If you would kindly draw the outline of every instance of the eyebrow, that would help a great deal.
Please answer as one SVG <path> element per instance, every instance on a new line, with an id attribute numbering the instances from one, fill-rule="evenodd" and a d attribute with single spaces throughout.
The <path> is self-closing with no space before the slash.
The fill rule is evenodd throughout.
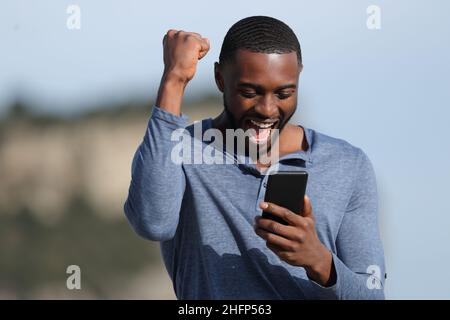
<path id="1" fill-rule="evenodd" d="M 237 86 L 240 87 L 244 87 L 251 88 L 257 90 L 263 91 L 264 88 L 262 86 L 255 84 L 247 82 L 239 82 Z M 298 85 L 294 84 L 287 84 L 276 88 L 275 91 L 292 88 L 292 89 L 296 89 Z"/>

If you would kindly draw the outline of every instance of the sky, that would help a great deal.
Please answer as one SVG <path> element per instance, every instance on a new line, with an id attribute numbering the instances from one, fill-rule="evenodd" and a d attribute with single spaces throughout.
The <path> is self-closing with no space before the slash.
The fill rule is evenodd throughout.
<path id="1" fill-rule="evenodd" d="M 254 1 L 156 1 L 81 0 L 61 1 L 3 0 L 0 8 L 0 114 L 6 112 L 6 106 L 19 97 L 32 104 L 37 112 L 47 112 L 66 115 L 82 112 L 105 103 L 137 98 L 148 99 L 155 96 L 163 68 L 162 57 L 162 36 L 171 28 L 197 32 L 210 39 L 211 51 L 199 63 L 196 75 L 187 88 L 186 98 L 194 99 L 205 93 L 217 93 L 213 76 L 213 63 L 217 61 L 223 37 L 230 26 L 241 18 L 252 15 L 269 15 L 286 22 L 296 33 L 301 43 L 304 69 L 300 77 L 299 101 L 298 110 L 294 120 L 323 133 L 343 139 L 363 149 L 372 161 L 378 180 L 382 237 L 385 249 L 387 270 L 386 295 L 390 299 L 450 298 L 450 204 L 447 198 L 450 193 L 450 145 L 447 140 L 450 135 L 450 78 L 450 18 L 450 2 L 443 0 L 382 0 Z M 73 4 L 79 6 L 81 14 L 81 29 L 67 29 L 67 7 Z M 366 23 L 369 16 L 366 10 L 371 4 L 380 7 L 380 29 L 369 29 Z"/>

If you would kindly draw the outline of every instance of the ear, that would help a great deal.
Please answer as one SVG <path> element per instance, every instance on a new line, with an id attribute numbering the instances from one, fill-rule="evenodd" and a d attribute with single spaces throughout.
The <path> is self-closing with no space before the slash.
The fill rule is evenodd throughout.
<path id="1" fill-rule="evenodd" d="M 303 64 L 301 63 L 300 62 L 299 69 L 299 74 L 302 72 L 303 68 Z"/>
<path id="2" fill-rule="evenodd" d="M 224 92 L 224 81 L 223 76 L 221 71 L 221 67 L 219 63 L 215 61 L 214 65 L 214 69 L 215 81 L 218 88 L 221 92 Z"/>

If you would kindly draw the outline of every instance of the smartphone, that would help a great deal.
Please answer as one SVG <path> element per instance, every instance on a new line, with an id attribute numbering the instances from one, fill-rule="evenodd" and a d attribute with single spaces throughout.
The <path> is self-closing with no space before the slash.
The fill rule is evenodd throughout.
<path id="1" fill-rule="evenodd" d="M 308 176 L 307 171 L 280 171 L 269 175 L 267 185 L 264 201 L 273 203 L 288 209 L 293 212 L 299 214 L 303 211 L 304 199 Z M 287 226 L 288 223 L 283 219 L 263 211 L 262 216 L 264 218 L 271 219 Z"/>

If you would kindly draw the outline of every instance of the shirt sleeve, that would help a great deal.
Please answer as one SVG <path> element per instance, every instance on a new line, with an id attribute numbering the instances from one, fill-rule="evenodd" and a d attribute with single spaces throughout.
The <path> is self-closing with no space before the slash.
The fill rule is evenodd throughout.
<path id="1" fill-rule="evenodd" d="M 135 231 L 144 238 L 155 241 L 163 241 L 171 239 L 175 234 L 179 219 L 179 214 L 186 184 L 182 164 L 171 161 L 171 155 L 173 148 L 178 142 L 171 139 L 173 131 L 178 129 L 182 130 L 186 127 L 188 118 L 185 114 L 177 116 L 163 110 L 154 105 L 144 137 L 135 154 L 132 162 L 131 179 L 128 195 L 124 205 L 125 214 Z"/>
<path id="2" fill-rule="evenodd" d="M 311 280 L 313 289 L 316 293 L 318 298 L 331 299 L 362 299 L 366 300 L 373 299 L 384 299 L 385 267 L 383 248 L 379 232 L 378 217 L 378 196 L 375 176 L 372 164 L 364 152 L 359 148 L 357 171 L 353 192 L 347 206 L 336 240 L 336 253 L 333 253 L 333 261 L 336 272 L 336 284 L 330 287 L 324 287 Z"/>

